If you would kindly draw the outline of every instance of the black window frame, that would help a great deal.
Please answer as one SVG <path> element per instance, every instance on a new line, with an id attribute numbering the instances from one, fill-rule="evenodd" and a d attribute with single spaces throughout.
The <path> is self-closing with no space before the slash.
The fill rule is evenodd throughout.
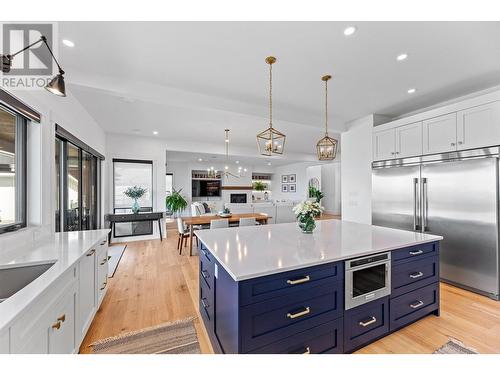
<path id="1" fill-rule="evenodd" d="M 16 174 L 16 217 L 19 213 L 20 220 L 8 225 L 0 226 L 0 235 L 6 233 L 14 232 L 20 229 L 27 227 L 27 182 L 28 178 L 27 169 L 27 132 L 28 120 L 20 114 L 8 108 L 0 103 L 0 110 L 4 111 L 16 117 L 16 135 L 15 142 Z M 19 166 L 21 172 L 19 174 Z M 17 199 L 18 196 L 22 199 Z"/>

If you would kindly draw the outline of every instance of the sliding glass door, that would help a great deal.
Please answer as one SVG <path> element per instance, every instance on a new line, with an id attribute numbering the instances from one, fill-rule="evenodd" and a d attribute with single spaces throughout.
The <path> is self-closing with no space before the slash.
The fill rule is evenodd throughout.
<path id="1" fill-rule="evenodd" d="M 56 232 L 65 231 L 90 230 L 99 228 L 99 178 L 100 160 L 95 156 L 69 141 L 58 136 L 55 141 L 56 192 L 55 196 L 56 200 L 55 222 Z"/>

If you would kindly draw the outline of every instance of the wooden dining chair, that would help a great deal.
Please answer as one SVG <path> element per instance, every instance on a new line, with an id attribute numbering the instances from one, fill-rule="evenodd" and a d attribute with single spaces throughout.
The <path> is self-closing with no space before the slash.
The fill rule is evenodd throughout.
<path id="1" fill-rule="evenodd" d="M 178 237 L 177 248 L 179 251 L 179 255 L 182 255 L 182 246 L 184 243 L 184 247 L 188 246 L 187 245 L 190 234 L 186 227 L 185 226 L 183 221 L 182 218 L 178 217 L 177 220 Z M 196 239 L 197 245 L 199 245 L 199 241 L 197 236 L 193 233 L 193 235 Z"/>

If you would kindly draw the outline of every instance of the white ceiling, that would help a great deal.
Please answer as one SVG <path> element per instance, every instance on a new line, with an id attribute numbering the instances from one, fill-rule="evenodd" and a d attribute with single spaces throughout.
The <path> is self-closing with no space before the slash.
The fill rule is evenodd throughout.
<path id="1" fill-rule="evenodd" d="M 190 142 L 216 144 L 223 138 L 223 128 L 231 128 L 235 153 L 239 148 L 256 153 L 255 134 L 267 126 L 268 67 L 263 60 L 272 54 L 278 58 L 273 71 L 274 114 L 276 127 L 287 133 L 287 150 L 298 158 L 313 157 L 315 141 L 320 137 L 323 124 L 324 89 L 320 77 L 328 72 L 334 76 L 329 85 L 330 125 L 334 130 L 343 131 L 345 122 L 373 113 L 396 116 L 468 93 L 500 84 L 500 22 L 175 22 L 61 22 L 59 29 L 60 39 L 71 39 L 76 45 L 73 49 L 60 45 L 61 62 L 66 71 L 69 89 L 107 132 L 150 135 L 156 129 L 171 147 L 180 151 Z M 354 24 L 359 28 L 352 37 L 345 37 L 342 31 L 348 24 Z M 396 62 L 396 56 L 404 51 L 410 55 L 406 61 Z M 417 87 L 417 92 L 412 95 L 406 94 L 409 87 Z"/>

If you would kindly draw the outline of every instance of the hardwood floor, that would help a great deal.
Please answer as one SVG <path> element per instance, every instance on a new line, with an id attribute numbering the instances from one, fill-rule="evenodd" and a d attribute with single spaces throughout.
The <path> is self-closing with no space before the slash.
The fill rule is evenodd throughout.
<path id="1" fill-rule="evenodd" d="M 80 348 L 81 353 L 91 353 L 89 346 L 94 341 L 130 331 L 185 318 L 190 316 L 195 317 L 195 325 L 200 343 L 202 353 L 213 353 L 209 340 L 198 313 L 198 256 L 189 257 L 189 252 L 183 250 L 183 256 L 178 255 L 175 233 L 169 232 L 169 238 L 161 242 L 157 240 L 134 242 L 129 242 L 114 277 L 108 280 L 109 290 Z M 476 349 L 481 353 L 500 353 L 500 302 L 445 284 L 441 284 L 441 317 L 429 316 L 360 350 L 356 353 L 431 353 L 445 343 L 449 337 L 455 338 Z"/>

